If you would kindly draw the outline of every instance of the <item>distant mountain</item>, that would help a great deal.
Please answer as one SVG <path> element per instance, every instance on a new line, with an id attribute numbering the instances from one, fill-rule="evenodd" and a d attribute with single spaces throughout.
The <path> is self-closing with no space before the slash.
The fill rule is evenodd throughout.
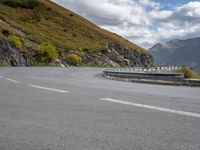
<path id="1" fill-rule="evenodd" d="M 15 37 L 15 42 L 22 41 L 23 45 L 23 52 L 19 52 L 32 60 L 29 61 L 34 61 L 35 56 L 32 55 L 36 52 L 41 42 L 49 42 L 54 45 L 59 54 L 59 60 L 68 61 L 68 55 L 75 54 L 82 58 L 82 63 L 88 65 L 113 66 L 119 67 L 122 66 L 143 66 L 147 67 L 153 65 L 152 57 L 148 51 L 114 33 L 112 33 L 97 26 L 75 13 L 56 4 L 49 0 L 0 0 L 0 43 L 2 43 L 0 48 L 0 64 L 13 64 L 9 62 L 15 62 L 16 66 L 20 64 L 18 58 L 11 57 L 7 51 L 11 52 L 13 48 L 7 43 L 9 36 L 16 35 L 19 39 L 19 40 Z M 14 56 L 18 54 L 17 52 Z"/>
<path id="2" fill-rule="evenodd" d="M 177 39 L 169 41 L 165 43 L 159 43 L 155 45 L 151 48 L 149 49 L 154 57 L 155 64 L 158 65 L 186 65 L 190 67 L 199 72 L 200 72 L 200 36 L 199 38 L 195 38 L 184 40 L 179 40 Z"/>

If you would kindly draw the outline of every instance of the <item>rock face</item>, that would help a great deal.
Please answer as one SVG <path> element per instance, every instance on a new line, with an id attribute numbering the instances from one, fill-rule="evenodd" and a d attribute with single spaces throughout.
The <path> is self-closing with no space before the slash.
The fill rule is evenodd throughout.
<path id="1" fill-rule="evenodd" d="M 13 46 L 7 41 L 3 39 L 0 39 L 0 65 L 7 66 L 30 66 L 32 65 L 32 61 L 25 55 L 21 54 L 18 49 L 17 49 Z"/>
<path id="2" fill-rule="evenodd" d="M 68 54 L 76 54 L 82 57 L 83 64 L 94 65 L 103 66 L 124 67 L 128 67 L 126 66 L 132 67 L 136 67 L 134 66 L 141 67 L 149 67 L 153 65 L 153 59 L 150 55 L 146 55 L 142 53 L 137 53 L 130 49 L 126 48 L 119 44 L 114 42 L 112 42 L 106 46 L 106 51 L 103 53 L 99 53 L 83 52 L 76 50 L 70 50 L 69 49 Z M 31 59 L 24 54 L 19 52 L 19 50 L 12 45 L 6 40 L 4 39 L 0 39 L 0 65 L 7 66 L 31 66 L 33 65 L 33 61 L 31 60 L 35 57 L 31 56 Z"/>
<path id="3" fill-rule="evenodd" d="M 150 55 L 145 55 L 145 53 L 138 53 L 134 51 L 131 49 L 124 47 L 121 45 L 115 42 L 113 42 L 107 45 L 108 52 L 108 56 L 109 56 L 111 60 L 118 62 L 121 66 L 141 67 L 149 67 L 153 66 L 153 57 Z"/>
<path id="4" fill-rule="evenodd" d="M 93 65 L 104 66 L 123 67 L 149 67 L 153 66 L 153 59 L 151 55 L 146 55 L 143 53 L 137 53 L 130 49 L 126 48 L 119 44 L 115 42 L 112 42 L 106 46 L 106 52 L 102 53 L 94 53 L 82 52 L 74 50 L 70 50 L 69 49 L 68 54 L 76 54 L 82 57 L 83 62 L 84 64 Z"/>

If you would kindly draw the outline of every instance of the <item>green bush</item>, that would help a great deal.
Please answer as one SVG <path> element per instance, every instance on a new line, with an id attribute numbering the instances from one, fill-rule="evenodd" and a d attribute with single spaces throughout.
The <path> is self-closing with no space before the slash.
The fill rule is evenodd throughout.
<path id="1" fill-rule="evenodd" d="M 69 64 L 77 66 L 81 64 L 82 64 L 82 58 L 79 56 L 75 54 L 71 54 L 67 56 L 68 62 Z"/>
<path id="2" fill-rule="evenodd" d="M 183 73 L 185 78 L 189 78 L 198 79 L 200 78 L 199 75 L 190 68 L 188 67 L 181 67 L 183 68 L 179 68 L 177 71 L 177 72 L 182 73 Z"/>
<path id="3" fill-rule="evenodd" d="M 39 2 L 36 0 L 2 0 L 2 2 L 8 6 L 13 7 L 18 7 L 32 9 L 38 6 L 39 6 Z"/>
<path id="4" fill-rule="evenodd" d="M 15 35 L 10 35 L 9 37 L 8 35 L 8 39 L 10 43 L 16 47 L 16 48 L 21 49 L 23 48 L 23 44 L 19 37 Z"/>
<path id="5" fill-rule="evenodd" d="M 40 45 L 40 47 L 38 51 L 37 52 L 37 57 L 39 61 L 39 62 L 50 63 L 55 62 L 58 57 L 58 53 L 55 48 L 51 43 L 47 42 L 42 42 Z"/>

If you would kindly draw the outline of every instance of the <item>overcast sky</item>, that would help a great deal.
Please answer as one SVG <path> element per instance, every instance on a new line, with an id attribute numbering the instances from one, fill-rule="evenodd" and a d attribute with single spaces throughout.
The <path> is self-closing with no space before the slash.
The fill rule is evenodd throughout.
<path id="1" fill-rule="evenodd" d="M 148 48 L 159 42 L 165 42 L 169 40 L 176 39 L 185 39 L 195 37 L 200 37 L 200 0 L 136 0 L 52 0 L 55 2 L 77 13 L 91 21 L 99 26 L 108 30 L 114 32 L 135 43 L 145 48 Z"/>

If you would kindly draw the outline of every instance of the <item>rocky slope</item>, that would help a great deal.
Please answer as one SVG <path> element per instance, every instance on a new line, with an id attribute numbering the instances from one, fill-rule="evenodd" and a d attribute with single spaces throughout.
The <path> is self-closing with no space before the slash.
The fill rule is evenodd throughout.
<path id="1" fill-rule="evenodd" d="M 29 0 L 26 0 L 26 6 L 25 1 L 19 0 L 1 0 L 0 3 L 0 27 L 1 31 L 0 33 L 4 44 L 7 43 L 9 35 L 15 35 L 19 37 L 23 43 L 24 49 L 27 49 L 22 53 L 16 49 L 16 55 L 29 57 L 30 61 L 28 62 L 34 62 L 33 53 L 36 52 L 41 42 L 49 42 L 53 44 L 56 48 L 59 53 L 59 58 L 66 61 L 68 54 L 77 54 L 82 58 L 83 64 L 91 65 L 112 66 L 118 67 L 121 66 L 141 66 L 148 67 L 153 65 L 153 58 L 147 51 L 140 47 L 132 43 L 113 33 L 107 31 L 100 28 L 78 15 L 54 3 L 49 0 L 37 0 L 37 4 L 30 7 L 27 5 Z M 0 62 L 4 62 L 5 58 L 8 60 L 7 64 L 11 65 L 10 60 L 9 53 L 5 53 L 5 45 L 2 49 L 1 45 L 1 52 Z M 9 45 L 7 51 L 12 51 L 14 46 Z M 17 64 L 15 60 L 15 65 L 22 65 L 19 60 Z M 23 65 L 29 65 L 33 63 L 23 63 Z M 17 1 L 16 5 L 13 4 Z M 24 5 L 19 5 L 20 3 Z"/>
<path id="2" fill-rule="evenodd" d="M 157 65 L 180 65 L 180 66 L 184 65 L 188 66 L 192 68 L 198 72 L 200 72 L 200 38 L 191 38 L 193 39 L 181 40 L 172 40 L 168 42 L 164 43 L 159 43 L 149 49 L 154 57 L 156 66 Z"/>
<path id="3" fill-rule="evenodd" d="M 136 66 L 140 66 L 147 67 L 152 66 L 153 59 L 151 55 L 147 55 L 142 53 L 137 53 L 132 50 L 133 49 L 126 48 L 119 44 L 115 42 L 114 42 L 107 44 L 106 49 L 107 52 L 103 54 L 101 53 L 95 53 L 81 52 L 77 50 L 70 50 L 69 49 L 68 54 L 76 54 L 82 57 L 84 65 L 85 64 L 93 65 L 94 64 L 100 66 L 110 66 L 119 67 Z"/>
<path id="4" fill-rule="evenodd" d="M 33 63 L 31 59 L 30 59 L 25 55 L 21 54 L 18 49 L 11 45 L 8 41 L 4 39 L 0 39 L 0 65 L 7 66 L 32 66 Z"/>

